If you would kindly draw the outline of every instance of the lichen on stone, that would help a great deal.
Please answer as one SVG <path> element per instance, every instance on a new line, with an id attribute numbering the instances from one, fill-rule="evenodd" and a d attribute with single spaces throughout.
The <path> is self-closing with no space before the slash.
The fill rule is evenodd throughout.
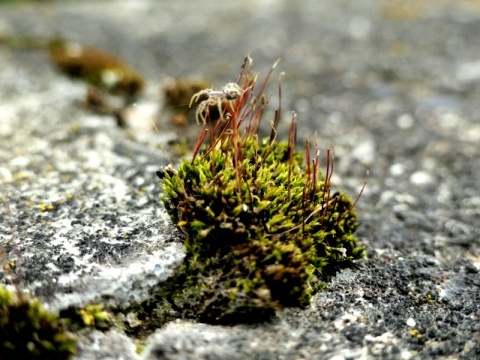
<path id="1" fill-rule="evenodd" d="M 158 171 L 165 194 L 162 199 L 171 218 L 185 234 L 186 257 L 184 266 L 190 285 L 199 291 L 202 305 L 199 317 L 206 321 L 251 321 L 271 316 L 284 306 L 305 306 L 323 283 L 324 276 L 363 257 L 365 253 L 364 247 L 359 245 L 354 233 L 358 226 L 353 200 L 344 193 L 332 193 L 330 184 L 333 168 L 332 154 L 328 150 L 325 174 L 320 169 L 320 162 L 317 142 L 313 144 L 314 157 L 310 154 L 312 145 L 307 141 L 304 154 L 295 150 L 296 119 L 293 115 L 288 141 L 277 141 L 277 126 L 280 116 L 280 109 L 274 114 L 270 138 L 259 139 L 258 130 L 263 113 L 268 102 L 263 93 L 274 66 L 256 92 L 257 76 L 251 70 L 251 60 L 246 57 L 237 83 L 241 89 L 241 95 L 233 100 L 213 89 L 211 95 L 221 111 L 218 121 L 210 121 L 207 107 L 202 117 L 206 120 L 192 158 L 182 160 L 177 170 L 170 165 Z"/>

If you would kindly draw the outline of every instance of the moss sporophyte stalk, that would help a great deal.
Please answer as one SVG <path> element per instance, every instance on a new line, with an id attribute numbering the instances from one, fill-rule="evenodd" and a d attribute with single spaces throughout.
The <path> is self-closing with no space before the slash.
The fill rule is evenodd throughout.
<path id="1" fill-rule="evenodd" d="M 156 172 L 162 180 L 162 186 L 165 193 L 162 200 L 173 221 L 186 235 L 184 239 L 187 254 L 184 266 L 188 279 L 200 293 L 201 302 L 200 316 L 208 321 L 238 320 L 247 321 L 257 318 L 261 314 L 269 317 L 284 306 L 300 306 L 308 304 L 313 294 L 322 286 L 324 277 L 364 256 L 365 248 L 359 245 L 354 233 L 358 226 L 353 200 L 344 193 L 331 191 L 331 180 L 333 169 L 333 154 L 326 150 L 326 172 L 321 171 L 317 140 L 311 144 L 306 140 L 304 153 L 295 151 L 296 119 L 293 115 L 287 141 L 277 141 L 277 127 L 280 117 L 280 106 L 271 120 L 271 134 L 269 138 L 259 139 L 259 128 L 268 100 L 263 94 L 276 63 L 258 87 L 257 76 L 251 69 L 251 59 L 247 57 L 242 66 L 237 82 L 218 90 L 207 89 L 196 95 L 198 119 L 204 124 L 191 159 L 182 160 L 177 170 L 171 164 Z M 204 100 L 198 104 L 200 94 Z"/>

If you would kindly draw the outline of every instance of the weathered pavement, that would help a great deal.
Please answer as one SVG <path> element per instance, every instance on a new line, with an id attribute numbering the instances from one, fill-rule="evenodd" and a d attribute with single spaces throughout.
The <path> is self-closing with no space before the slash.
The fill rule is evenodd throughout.
<path id="1" fill-rule="evenodd" d="M 145 101 L 156 102 L 156 90 L 167 77 L 203 77 L 220 87 L 235 79 L 244 56 L 248 52 L 263 75 L 277 57 L 283 58 L 278 69 L 287 73 L 283 80 L 285 128 L 289 121 L 288 110 L 298 112 L 300 138 L 317 130 L 321 148 L 335 147 L 336 167 L 335 186 L 357 193 L 367 169 L 371 170 L 368 186 L 357 207 L 362 223 L 358 236 L 368 249 L 368 259 L 337 275 L 307 309 L 288 309 L 274 323 L 225 327 L 177 321 L 166 325 L 147 339 L 147 347 L 141 355 L 135 355 L 134 340 L 114 332 L 95 332 L 82 338 L 78 358 L 219 359 L 319 359 L 480 358 L 480 123 L 480 42 L 480 1 L 397 1 L 357 1 L 352 3 L 317 1 L 235 1 L 220 3 L 212 1 L 141 1 L 68 2 L 0 6 L 0 33 L 46 37 L 57 35 L 113 52 L 143 73 L 150 83 Z M 1 238 L 10 240 L 6 250 L 13 254 L 13 241 L 19 246 L 22 285 L 55 309 L 101 300 L 116 305 L 144 299 L 152 287 L 168 277 L 182 258 L 183 250 L 157 196 L 161 193 L 153 172 L 168 161 L 155 142 L 167 141 L 171 134 L 162 131 L 142 138 L 116 128 L 113 119 L 91 115 L 74 104 L 84 96 L 85 86 L 58 75 L 42 52 L 0 49 L 0 175 L 2 198 L 8 197 L 8 206 L 1 207 Z M 41 205 L 55 205 L 55 211 L 41 211 Z"/>

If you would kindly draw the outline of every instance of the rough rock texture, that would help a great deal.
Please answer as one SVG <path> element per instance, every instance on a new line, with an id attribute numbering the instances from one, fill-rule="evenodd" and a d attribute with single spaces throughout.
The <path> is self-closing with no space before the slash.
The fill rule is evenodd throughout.
<path id="1" fill-rule="evenodd" d="M 261 72 L 282 56 L 285 129 L 289 110 L 298 111 L 299 137 L 318 131 L 320 146 L 336 148 L 336 174 L 334 184 L 356 194 L 368 168 L 371 179 L 357 209 L 363 223 L 358 234 L 370 253 L 368 259 L 338 274 L 306 309 L 288 309 L 272 323 L 226 327 L 177 321 L 159 329 L 149 338 L 142 357 L 150 359 L 219 359 L 223 358 L 290 359 L 321 359 L 480 358 L 480 124 L 480 42 L 480 3 L 476 1 L 357 1 L 353 2 L 301 1 L 158 1 L 124 1 L 43 3 L 36 5 L 0 5 L 0 35 L 61 36 L 113 52 L 146 75 L 150 87 L 143 102 L 156 103 L 160 80 L 173 76 L 204 77 L 219 87 L 234 79 L 245 54 L 250 53 Z M 156 144 L 172 137 L 162 129 L 151 136 L 116 129 L 114 119 L 92 115 L 75 105 L 84 96 L 85 86 L 58 75 L 42 51 L 0 49 L 0 183 L 5 205 L 0 208 L 0 235 L 10 261 L 17 261 L 16 271 L 22 285 L 56 310 L 97 300 L 120 307 L 148 297 L 148 291 L 172 274 L 184 252 L 158 198 L 160 188 L 153 172 L 169 161 Z M 85 334 L 79 346 L 78 358 L 135 358 L 131 345 L 121 333 Z M 1 280 L 8 283 L 7 275 L 0 273 Z"/>

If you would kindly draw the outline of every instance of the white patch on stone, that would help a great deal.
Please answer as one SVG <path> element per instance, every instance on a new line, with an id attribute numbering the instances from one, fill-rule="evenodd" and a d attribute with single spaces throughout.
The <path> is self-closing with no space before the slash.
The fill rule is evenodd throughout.
<path id="1" fill-rule="evenodd" d="M 408 318 L 406 322 L 406 325 L 413 328 L 414 327 L 416 326 L 416 321 L 412 318 Z"/>
<path id="2" fill-rule="evenodd" d="M 405 172 L 405 166 L 402 164 L 394 164 L 390 166 L 389 171 L 392 176 L 399 176 L 404 174 Z"/>
<path id="3" fill-rule="evenodd" d="M 473 81 L 480 81 L 480 61 L 476 61 L 472 62 L 467 62 L 462 64 L 457 67 L 456 76 L 461 82 L 467 83 Z"/>
<path id="4" fill-rule="evenodd" d="M 4 167 L 0 167 L 0 183 L 7 183 L 13 181 L 13 177 L 12 174 L 9 169 L 8 169 Z"/>
<path id="5" fill-rule="evenodd" d="M 370 140 L 366 140 L 358 144 L 353 148 L 352 152 L 352 156 L 363 164 L 370 164 L 374 161 L 376 156 L 375 153 L 375 146 L 374 142 Z"/>
<path id="6" fill-rule="evenodd" d="M 422 186 L 434 184 L 434 180 L 432 176 L 428 172 L 424 171 L 418 171 L 411 174 L 410 178 L 410 182 L 414 185 Z"/>
<path id="7" fill-rule="evenodd" d="M 397 126 L 401 129 L 406 129 L 411 128 L 414 124 L 415 121 L 411 114 L 406 113 L 399 116 L 396 121 Z"/>

